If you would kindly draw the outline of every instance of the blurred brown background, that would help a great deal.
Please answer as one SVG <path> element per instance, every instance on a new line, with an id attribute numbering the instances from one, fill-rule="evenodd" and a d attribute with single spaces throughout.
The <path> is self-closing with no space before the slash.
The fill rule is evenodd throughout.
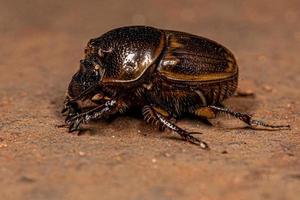
<path id="1" fill-rule="evenodd" d="M 300 49 L 300 4 L 299 0 L 277 1 L 266 0 L 240 1 L 235 0 L 225 1 L 192 0 L 180 1 L 169 0 L 133 1 L 126 0 L 120 1 L 9 1 L 1 0 L 0 6 L 0 199 L 130 199 L 134 200 L 151 199 L 161 200 L 178 199 L 300 199 L 300 139 L 299 135 L 300 61 L 299 53 Z M 83 50 L 88 40 L 116 27 L 137 24 L 184 31 L 204 36 L 219 42 L 233 51 L 237 57 L 240 68 L 240 87 L 245 90 L 253 90 L 256 94 L 256 98 L 232 98 L 225 104 L 236 110 L 254 113 L 256 117 L 279 124 L 288 123 L 292 125 L 292 131 L 257 131 L 243 128 L 244 124 L 238 121 L 221 117 L 211 121 L 215 126 L 210 127 L 196 120 L 186 119 L 179 121 L 180 125 L 190 130 L 197 130 L 203 132 L 202 139 L 208 142 L 212 148 L 211 152 L 202 151 L 197 147 L 172 138 L 170 132 L 162 133 L 144 124 L 143 120 L 130 117 L 121 117 L 110 123 L 103 122 L 92 125 L 93 129 L 81 136 L 71 136 L 65 129 L 55 128 L 64 121 L 59 112 L 61 108 L 65 90 L 72 75 L 77 69 L 79 61 L 83 55 Z"/>

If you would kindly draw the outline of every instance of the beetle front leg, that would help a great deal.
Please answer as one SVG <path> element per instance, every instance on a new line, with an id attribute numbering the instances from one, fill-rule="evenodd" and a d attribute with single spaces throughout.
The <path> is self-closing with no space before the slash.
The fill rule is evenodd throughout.
<path id="1" fill-rule="evenodd" d="M 272 125 L 264 122 L 260 120 L 252 119 L 254 118 L 250 115 L 246 113 L 236 112 L 231 110 L 227 108 L 214 106 L 208 106 L 211 110 L 217 113 L 224 113 L 232 116 L 244 122 L 253 128 L 257 126 L 260 126 L 268 128 L 277 129 L 290 129 L 290 125 Z"/>
<path id="2" fill-rule="evenodd" d="M 156 109 L 151 106 L 144 106 L 143 111 L 144 118 L 146 122 L 156 125 L 159 125 L 167 128 L 175 132 L 180 135 L 183 139 L 191 143 L 199 146 L 204 149 L 209 149 L 209 147 L 207 144 L 207 143 L 192 136 L 192 134 L 202 134 L 200 133 L 190 132 L 186 131 L 181 128 L 177 126 L 171 121 L 167 119 L 165 113 L 160 113 L 158 109 Z"/>
<path id="3" fill-rule="evenodd" d="M 77 102 L 73 102 L 69 101 L 69 100 L 68 96 L 65 101 L 64 106 L 61 112 L 62 113 L 65 115 L 66 115 L 66 119 L 70 118 L 81 113 L 81 110 Z"/>
<path id="4" fill-rule="evenodd" d="M 95 120 L 103 118 L 105 116 L 111 115 L 117 113 L 119 109 L 118 110 L 118 105 L 119 105 L 115 100 L 112 100 L 108 101 L 104 104 L 90 110 L 86 112 L 72 116 L 66 118 L 66 124 L 70 125 L 69 126 L 69 132 L 71 132 L 79 130 L 80 124 L 85 124 L 92 120 Z"/>

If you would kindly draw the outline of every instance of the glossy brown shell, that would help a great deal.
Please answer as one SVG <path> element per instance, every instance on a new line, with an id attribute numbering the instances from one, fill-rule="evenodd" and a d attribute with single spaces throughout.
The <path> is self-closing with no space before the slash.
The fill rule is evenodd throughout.
<path id="1" fill-rule="evenodd" d="M 93 39 L 90 41 L 86 50 L 86 57 L 96 53 L 100 59 L 101 67 L 105 68 L 105 74 L 102 82 L 132 82 L 140 78 L 145 72 L 157 59 L 162 52 L 165 45 L 164 34 L 161 30 L 155 28 L 142 26 L 134 26 L 130 27 L 124 27 L 112 30 L 97 38 Z"/>
<path id="2" fill-rule="evenodd" d="M 158 67 L 158 70 L 161 74 L 168 79 L 176 81 L 187 81 L 189 82 L 194 81 L 198 82 L 205 81 L 215 81 L 229 78 L 237 74 L 238 68 L 234 57 L 230 51 L 214 41 L 201 37 L 186 33 L 174 31 L 165 31 L 166 39 L 166 47 Z"/>
<path id="3" fill-rule="evenodd" d="M 157 29 L 152 27 L 142 26 L 131 26 L 114 29 L 97 38 L 90 40 L 86 49 L 86 57 L 99 57 L 101 67 L 105 69 L 105 74 L 102 81 L 107 83 L 112 82 L 116 83 L 121 82 L 134 82 L 143 76 L 148 69 L 152 66 L 164 77 L 172 81 L 189 82 L 194 82 L 217 81 L 224 80 L 236 76 L 238 72 L 238 67 L 235 59 L 232 53 L 227 49 L 221 45 L 209 39 L 187 33 L 175 31 Z"/>

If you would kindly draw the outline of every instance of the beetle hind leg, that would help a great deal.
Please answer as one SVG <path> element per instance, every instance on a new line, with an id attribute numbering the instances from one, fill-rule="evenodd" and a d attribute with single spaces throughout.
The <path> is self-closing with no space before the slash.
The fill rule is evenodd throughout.
<path id="1" fill-rule="evenodd" d="M 143 111 L 143 113 L 145 121 L 152 124 L 161 126 L 169 129 L 175 132 L 180 135 L 182 139 L 191 143 L 199 146 L 204 149 L 209 149 L 209 147 L 206 142 L 203 141 L 192 136 L 194 134 L 202 134 L 200 133 L 188 132 L 177 126 L 171 121 L 167 119 L 167 117 L 164 112 L 160 112 L 156 109 L 151 106 L 144 106 Z"/>
<path id="2" fill-rule="evenodd" d="M 273 129 L 290 129 L 290 125 L 272 125 L 264 122 L 260 120 L 252 119 L 254 118 L 250 115 L 246 113 L 236 112 L 224 107 L 210 106 L 207 107 L 216 113 L 222 113 L 227 114 L 236 118 L 244 122 L 250 126 L 252 128 L 256 128 L 254 127 L 260 126 Z"/>

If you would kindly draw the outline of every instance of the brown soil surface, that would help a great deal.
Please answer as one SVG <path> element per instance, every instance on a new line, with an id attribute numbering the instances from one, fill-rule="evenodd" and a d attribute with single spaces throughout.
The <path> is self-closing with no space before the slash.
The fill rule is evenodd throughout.
<path id="1" fill-rule="evenodd" d="M 299 0 L 265 1 L 199 1 L 187 0 L 181 3 L 171 0 L 161 1 L 96 1 L 88 3 L 84 1 L 9 1 L 1 0 L 0 13 L 0 152 L 0 199 L 130 199 L 134 200 L 199 199 L 300 199 L 300 102 L 300 25 Z M 111 123 L 102 122 L 91 125 L 91 130 L 80 136 L 69 135 L 66 129 L 55 127 L 65 121 L 60 114 L 65 91 L 72 75 L 77 69 L 85 46 L 88 40 L 116 27 L 134 24 L 145 24 L 163 28 L 179 30 L 205 36 L 222 43 L 234 52 L 240 66 L 240 88 L 254 91 L 257 98 L 232 98 L 224 103 L 235 110 L 255 113 L 255 117 L 279 124 L 291 124 L 292 131 L 271 131 L 246 129 L 244 124 L 236 120 L 220 116 L 212 121 L 213 126 L 206 125 L 199 121 L 191 119 L 183 119 L 177 123 L 189 130 L 204 132 L 200 137 L 209 143 L 211 151 L 204 151 L 197 147 L 176 139 L 170 132 L 161 132 L 145 124 L 143 120 L 128 116 L 119 117 Z"/>

